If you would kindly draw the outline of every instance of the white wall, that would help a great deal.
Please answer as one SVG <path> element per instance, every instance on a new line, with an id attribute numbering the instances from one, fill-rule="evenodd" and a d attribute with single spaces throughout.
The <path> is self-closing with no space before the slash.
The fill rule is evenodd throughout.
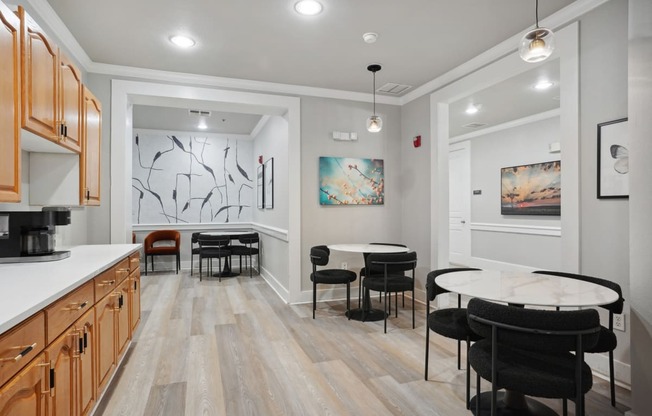
<path id="1" fill-rule="evenodd" d="M 309 278 L 312 268 L 309 258 L 310 246 L 339 243 L 402 242 L 401 223 L 401 210 L 403 204 L 401 146 L 401 120 L 399 107 L 384 105 L 376 105 L 377 113 L 383 120 L 383 129 L 378 133 L 367 132 L 365 123 L 373 107 L 368 103 L 310 97 L 303 97 L 301 101 L 302 122 L 301 127 L 301 176 L 302 246 L 301 251 L 302 261 L 301 286 L 304 301 L 311 300 L 312 284 Z M 385 173 L 385 205 L 345 206 L 320 206 L 319 201 L 319 156 L 370 158 L 384 159 Z M 340 267 L 341 262 L 347 262 L 349 269 L 358 272 L 363 264 L 362 255 L 341 253 L 332 251 L 329 267 Z M 325 285 L 319 285 L 319 297 L 344 297 L 345 289 L 338 287 L 333 290 Z M 358 141 L 336 141 L 332 139 L 332 131 L 357 132 Z"/>
<path id="2" fill-rule="evenodd" d="M 629 94 L 628 105 L 629 109 L 630 157 L 630 241 L 630 296 L 631 318 L 630 323 L 631 347 L 632 387 L 631 415 L 643 416 L 649 413 L 652 406 L 652 361 L 649 356 L 652 349 L 652 286 L 651 272 L 652 268 L 652 257 L 649 252 L 652 245 L 652 219 L 649 214 L 652 203 L 652 192 L 650 192 L 650 178 L 652 178 L 652 139 L 652 124 L 649 111 L 652 107 L 652 3 L 648 0 L 629 0 Z"/>

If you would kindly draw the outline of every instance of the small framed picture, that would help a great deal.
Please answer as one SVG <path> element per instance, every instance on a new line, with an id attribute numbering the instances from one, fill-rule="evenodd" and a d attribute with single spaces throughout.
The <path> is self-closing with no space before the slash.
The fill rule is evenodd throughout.
<path id="1" fill-rule="evenodd" d="M 616 198 L 629 198 L 629 159 L 628 155 L 629 143 L 627 118 L 615 120 L 598 124 L 598 145 L 597 190 L 597 198 L 601 199 Z"/>
<path id="2" fill-rule="evenodd" d="M 264 165 L 259 165 L 257 169 L 257 206 L 260 210 L 264 208 Z"/>
<path id="3" fill-rule="evenodd" d="M 269 209 L 273 209 L 274 205 L 274 158 L 269 158 L 264 164 L 264 183 L 265 181 L 264 190 L 264 204 L 265 208 Z"/>

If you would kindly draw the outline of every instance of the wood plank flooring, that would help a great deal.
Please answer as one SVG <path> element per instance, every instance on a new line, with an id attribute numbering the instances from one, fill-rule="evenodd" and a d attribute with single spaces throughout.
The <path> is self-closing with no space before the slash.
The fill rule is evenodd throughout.
<path id="1" fill-rule="evenodd" d="M 472 414 L 465 409 L 465 371 L 456 369 L 456 342 L 431 334 L 429 381 L 424 381 L 425 307 L 417 302 L 416 329 L 412 329 L 409 303 L 388 321 L 388 333 L 383 335 L 382 322 L 351 322 L 344 317 L 345 301 L 318 303 L 316 320 L 312 319 L 311 305 L 286 305 L 260 277 L 247 275 L 228 279 L 205 279 L 201 281 L 186 271 L 178 275 L 163 272 L 142 276 L 142 321 L 121 367 L 95 411 L 97 416 L 264 415 L 435 415 L 442 416 Z M 587 415 L 622 416 L 629 406 L 629 391 L 618 388 L 618 407 L 609 406 L 608 383 L 594 376 L 594 388 L 586 397 Z M 560 400 L 545 400 L 549 406 L 561 413 Z"/>

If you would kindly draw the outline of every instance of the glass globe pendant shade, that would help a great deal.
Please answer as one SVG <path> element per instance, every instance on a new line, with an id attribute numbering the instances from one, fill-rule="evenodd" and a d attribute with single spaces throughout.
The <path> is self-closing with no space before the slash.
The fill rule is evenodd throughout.
<path id="1" fill-rule="evenodd" d="M 376 115 L 373 115 L 368 118 L 366 123 L 367 129 L 370 132 L 375 133 L 381 131 L 382 127 L 382 121 L 381 117 Z"/>
<path id="2" fill-rule="evenodd" d="M 552 30 L 545 28 L 538 27 L 526 33 L 521 40 L 519 48 L 519 55 L 525 62 L 532 63 L 543 61 L 551 55 L 554 49 L 554 36 Z"/>

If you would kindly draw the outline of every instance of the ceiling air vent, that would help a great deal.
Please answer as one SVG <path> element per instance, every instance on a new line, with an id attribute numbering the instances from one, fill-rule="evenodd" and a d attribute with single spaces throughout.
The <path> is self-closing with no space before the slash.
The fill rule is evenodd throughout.
<path id="1" fill-rule="evenodd" d="M 476 129 L 487 125 L 487 123 L 482 123 L 474 122 L 461 126 L 467 128 L 471 128 Z"/>
<path id="2" fill-rule="evenodd" d="M 376 92 L 395 95 L 399 95 L 412 88 L 412 86 L 400 84 L 392 83 L 387 83 L 376 90 L 378 91 Z"/>
<path id="3" fill-rule="evenodd" d="M 189 112 L 190 115 L 202 116 L 206 116 L 207 117 L 211 115 L 211 111 L 201 110 L 196 110 L 190 109 Z"/>

